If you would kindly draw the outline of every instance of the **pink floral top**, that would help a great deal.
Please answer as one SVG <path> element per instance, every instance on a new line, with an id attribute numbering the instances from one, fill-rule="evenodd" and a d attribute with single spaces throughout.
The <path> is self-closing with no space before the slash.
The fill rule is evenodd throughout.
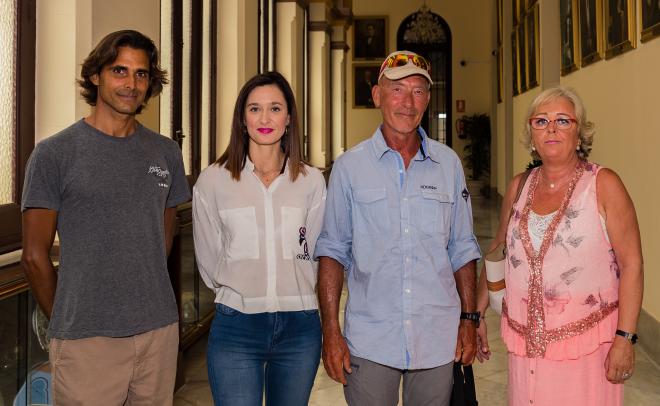
<path id="1" fill-rule="evenodd" d="M 530 357 L 542 357 L 555 360 L 574 359 L 592 352 L 603 342 L 612 342 L 617 323 L 619 270 L 613 250 L 602 227 L 596 199 L 596 179 L 600 166 L 587 162 L 580 162 L 560 207 L 546 231 L 539 250 L 535 251 L 530 241 L 528 223 L 535 191 L 540 179 L 538 167 L 533 170 L 521 194 L 522 198 L 516 203 L 507 231 L 507 258 L 505 266 L 506 294 L 503 304 L 501 332 L 510 353 Z"/>

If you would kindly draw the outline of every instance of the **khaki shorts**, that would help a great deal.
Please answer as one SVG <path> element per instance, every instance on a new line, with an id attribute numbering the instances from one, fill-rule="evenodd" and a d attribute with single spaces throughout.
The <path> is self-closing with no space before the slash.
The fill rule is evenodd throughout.
<path id="1" fill-rule="evenodd" d="M 113 405 L 172 405 L 177 363 L 179 329 L 177 322 L 164 327 L 134 336 L 117 338 L 99 337 L 71 340 L 51 339 L 49 355 L 51 366 L 53 390 L 53 405 L 62 406 Z"/>

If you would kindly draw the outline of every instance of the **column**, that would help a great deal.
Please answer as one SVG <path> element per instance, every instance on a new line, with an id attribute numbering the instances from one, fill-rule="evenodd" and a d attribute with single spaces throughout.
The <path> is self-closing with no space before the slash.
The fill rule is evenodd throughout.
<path id="1" fill-rule="evenodd" d="M 346 104 L 345 100 L 346 88 L 346 54 L 348 50 L 346 39 L 346 35 L 349 20 L 348 16 L 343 17 L 335 20 L 332 24 L 331 58 L 332 68 L 332 87 L 331 91 L 332 105 L 331 159 L 333 161 L 346 150 Z"/>
<path id="2" fill-rule="evenodd" d="M 330 30 L 329 18 L 331 2 L 324 0 L 313 0 L 310 2 L 309 13 L 310 20 L 309 27 L 309 158 L 311 164 L 319 168 L 324 168 L 329 165 L 331 156 L 330 145 L 331 113 L 330 98 L 331 68 L 330 61 Z"/>
<path id="3" fill-rule="evenodd" d="M 217 44 L 219 57 L 217 67 L 217 102 L 216 106 L 217 122 L 216 149 L 218 157 L 224 152 L 229 142 L 234 107 L 236 99 L 241 88 L 249 78 L 257 74 L 258 8 L 257 0 L 223 0 L 218 2 L 218 14 Z"/>
<path id="4" fill-rule="evenodd" d="M 306 28 L 305 13 L 307 6 L 307 2 L 298 0 L 278 0 L 276 7 L 276 33 L 275 60 L 276 70 L 280 72 L 289 82 L 293 90 L 298 107 L 299 112 L 302 120 L 304 95 L 304 37 Z"/>

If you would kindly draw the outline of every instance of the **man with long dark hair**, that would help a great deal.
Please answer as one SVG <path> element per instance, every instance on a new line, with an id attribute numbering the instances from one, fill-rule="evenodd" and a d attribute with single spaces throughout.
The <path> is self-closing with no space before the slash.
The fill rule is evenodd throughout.
<path id="1" fill-rule="evenodd" d="M 157 49 L 153 41 L 139 32 L 126 30 L 108 34 L 83 62 L 80 83 L 82 96 L 93 108 L 90 115 L 38 144 L 28 162 L 23 195 L 23 265 L 35 299 L 50 321 L 49 334 L 51 338 L 49 355 L 53 382 L 54 405 L 126 405 L 139 404 L 172 405 L 178 347 L 178 310 L 167 270 L 167 255 L 171 246 L 177 205 L 190 199 L 180 149 L 175 142 L 143 127 L 135 118 L 151 97 L 157 95 L 167 81 L 159 66 Z M 48 256 L 57 231 L 60 241 L 60 263 L 57 272 Z"/>

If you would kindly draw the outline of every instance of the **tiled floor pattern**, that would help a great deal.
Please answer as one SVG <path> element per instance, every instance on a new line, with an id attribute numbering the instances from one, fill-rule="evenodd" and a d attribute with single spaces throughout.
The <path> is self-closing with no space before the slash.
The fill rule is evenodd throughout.
<path id="1" fill-rule="evenodd" d="M 480 406 L 506 406 L 507 366 L 506 351 L 499 334 L 499 317 L 493 313 L 487 313 L 490 346 L 493 353 L 491 359 L 483 364 L 476 363 L 474 368 L 477 393 Z M 186 383 L 176 392 L 174 406 L 200 405 L 204 406 L 213 404 L 208 384 L 205 357 L 206 345 L 206 336 L 186 352 L 184 361 L 186 373 Z M 625 394 L 625 406 L 660 406 L 660 374 L 659 359 L 654 363 L 638 345 L 635 375 L 626 383 Z M 492 200 L 476 198 L 473 202 L 475 232 L 483 249 L 489 244 L 494 234 L 497 221 L 497 208 Z M 346 405 L 343 395 L 342 386 L 329 379 L 321 366 L 318 371 L 309 406 L 342 406 Z M 341 299 L 345 300 L 345 291 Z"/>

